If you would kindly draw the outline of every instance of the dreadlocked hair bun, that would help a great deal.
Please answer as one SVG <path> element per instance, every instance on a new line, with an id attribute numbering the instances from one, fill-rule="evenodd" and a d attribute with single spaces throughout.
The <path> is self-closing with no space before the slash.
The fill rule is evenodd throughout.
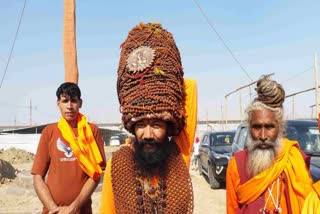
<path id="1" fill-rule="evenodd" d="M 268 77 L 264 76 L 258 80 L 257 85 L 256 91 L 258 96 L 255 100 L 261 102 L 266 105 L 272 108 L 282 108 L 285 97 L 285 92 L 282 86 L 275 81 L 273 80 L 268 79 Z"/>
<path id="2" fill-rule="evenodd" d="M 155 118 L 170 122 L 170 129 L 168 134 L 171 136 L 178 135 L 185 125 L 184 100 L 185 98 L 183 80 L 183 70 L 179 51 L 171 34 L 167 30 L 163 29 L 160 23 L 140 23 L 129 32 L 127 38 L 121 45 L 121 53 L 118 71 L 117 86 L 117 90 L 120 106 L 120 111 L 122 114 L 122 121 L 124 126 L 129 132 L 134 133 L 134 124 L 138 121 L 144 119 L 151 119 Z"/>

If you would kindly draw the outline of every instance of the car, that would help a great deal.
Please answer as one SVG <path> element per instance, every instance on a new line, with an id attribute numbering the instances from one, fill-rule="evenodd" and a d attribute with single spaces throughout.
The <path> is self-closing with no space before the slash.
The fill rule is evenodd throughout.
<path id="1" fill-rule="evenodd" d="M 111 136 L 110 139 L 110 146 L 120 146 L 120 137 L 116 135 L 117 136 Z"/>
<path id="2" fill-rule="evenodd" d="M 199 153 L 198 166 L 199 174 L 201 175 L 205 174 L 208 178 L 209 184 L 212 189 L 217 189 L 221 187 L 221 184 L 225 182 L 226 174 L 226 170 L 229 160 L 232 155 L 231 150 L 231 146 L 236 131 L 209 131 L 205 132 L 200 143 L 199 148 Z"/>
<path id="3" fill-rule="evenodd" d="M 123 144 L 125 144 L 125 142 L 126 138 L 130 135 L 128 133 L 124 132 L 119 132 L 114 134 L 113 134 L 107 142 L 108 142 L 107 146 L 119 146 Z"/>
<path id="4" fill-rule="evenodd" d="M 292 140 L 298 141 L 301 149 L 304 153 L 310 157 L 310 168 L 309 166 L 310 173 L 314 182 L 320 180 L 320 136 L 318 126 L 318 122 L 315 120 L 287 120 L 286 123 L 285 133 L 285 137 Z M 248 134 L 247 129 L 247 123 L 243 123 L 238 126 L 232 145 L 232 154 L 247 147 L 246 143 Z"/>

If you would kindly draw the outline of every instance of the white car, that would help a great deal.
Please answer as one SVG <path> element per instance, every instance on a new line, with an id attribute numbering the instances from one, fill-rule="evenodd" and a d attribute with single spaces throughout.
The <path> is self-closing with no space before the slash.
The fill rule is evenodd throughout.
<path id="1" fill-rule="evenodd" d="M 120 144 L 120 140 L 119 136 L 111 136 L 110 141 L 110 146 L 119 146 Z"/>

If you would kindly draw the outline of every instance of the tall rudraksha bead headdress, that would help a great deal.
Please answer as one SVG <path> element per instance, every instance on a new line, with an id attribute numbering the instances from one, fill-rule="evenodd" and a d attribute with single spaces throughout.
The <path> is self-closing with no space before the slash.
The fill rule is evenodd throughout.
<path id="1" fill-rule="evenodd" d="M 172 126 L 168 131 L 170 136 L 178 135 L 185 125 L 184 98 L 185 98 L 183 76 L 184 74 L 179 51 L 171 33 L 162 28 L 161 24 L 157 23 L 150 23 L 146 24 L 140 23 L 129 32 L 127 38 L 121 45 L 121 52 L 118 72 L 117 89 L 120 106 L 120 110 L 122 114 L 122 121 L 126 129 L 133 133 L 134 125 L 138 120 L 145 119 L 158 118 L 169 122 Z"/>

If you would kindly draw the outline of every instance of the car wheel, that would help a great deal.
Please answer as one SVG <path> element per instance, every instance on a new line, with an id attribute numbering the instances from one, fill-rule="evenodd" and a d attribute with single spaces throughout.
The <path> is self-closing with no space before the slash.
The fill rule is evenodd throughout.
<path id="1" fill-rule="evenodd" d="M 220 188 L 220 182 L 217 180 L 215 178 L 213 174 L 212 166 L 210 165 L 209 164 L 208 171 L 208 176 L 209 182 L 211 189 L 216 189 Z"/>
<path id="2" fill-rule="evenodd" d="M 202 176 L 203 175 L 202 166 L 200 158 L 198 160 L 198 171 L 200 176 Z"/>

